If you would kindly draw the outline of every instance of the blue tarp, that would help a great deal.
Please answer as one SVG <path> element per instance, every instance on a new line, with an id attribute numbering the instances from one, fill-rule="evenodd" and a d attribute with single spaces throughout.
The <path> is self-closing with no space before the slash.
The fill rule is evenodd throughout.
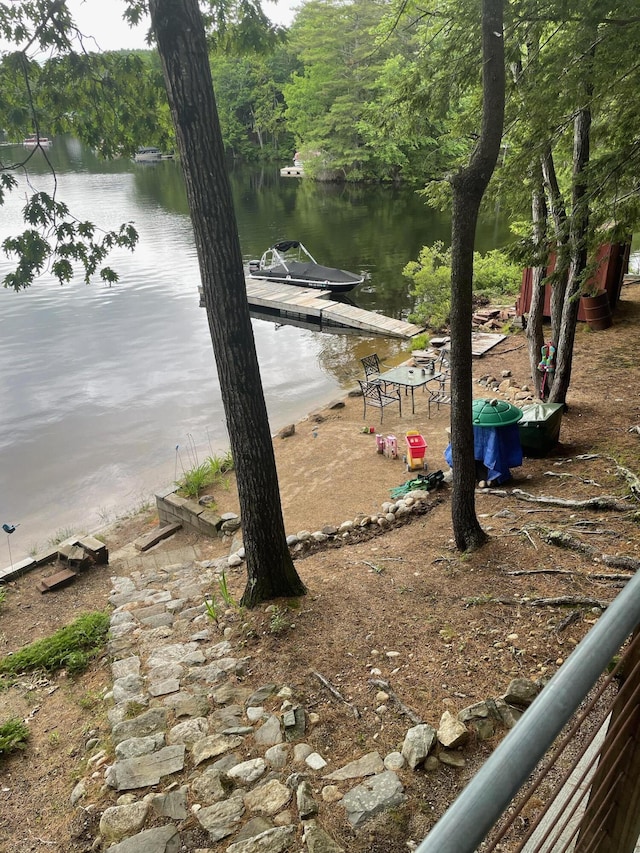
<path id="1" fill-rule="evenodd" d="M 511 477 L 510 467 L 517 467 L 521 465 L 523 458 L 518 423 L 505 426 L 495 427 L 488 427 L 474 426 L 474 456 L 477 461 L 482 463 L 487 469 L 486 480 L 498 484 L 508 481 Z M 451 445 L 447 445 L 444 455 L 448 464 L 452 466 Z"/>

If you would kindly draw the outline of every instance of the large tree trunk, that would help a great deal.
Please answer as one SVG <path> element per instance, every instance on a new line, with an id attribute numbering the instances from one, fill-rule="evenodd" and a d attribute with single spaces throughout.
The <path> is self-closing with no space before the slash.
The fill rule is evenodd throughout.
<path id="1" fill-rule="evenodd" d="M 198 256 L 207 314 L 237 478 L 248 578 L 242 602 L 249 607 L 272 597 L 300 595 L 306 590 L 297 574 L 286 542 L 274 454 L 247 301 L 243 264 L 232 197 L 225 167 L 223 146 L 211 78 L 204 27 L 197 0 L 150 0 L 150 13 L 163 69 L 185 182 Z"/>
<path id="2" fill-rule="evenodd" d="M 483 0 L 482 16 L 483 98 L 482 128 L 480 138 L 467 166 L 451 177 L 453 193 L 452 223 L 451 314 L 451 442 L 453 477 L 452 522 L 456 546 L 461 550 L 475 549 L 488 539 L 477 519 L 475 511 L 475 467 L 472 416 L 472 341 L 473 252 L 479 207 L 498 158 L 503 129 L 505 94 L 505 79 L 503 25 L 503 0 Z"/>

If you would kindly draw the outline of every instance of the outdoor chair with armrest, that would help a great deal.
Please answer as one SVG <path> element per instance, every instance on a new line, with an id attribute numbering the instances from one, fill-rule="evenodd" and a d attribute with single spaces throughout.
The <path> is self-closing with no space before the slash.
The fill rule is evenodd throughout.
<path id="1" fill-rule="evenodd" d="M 392 391 L 386 392 L 379 383 L 358 380 L 363 396 L 364 408 L 363 419 L 366 419 L 366 410 L 368 405 L 379 408 L 381 413 L 380 420 L 381 424 L 383 420 L 383 411 L 386 406 L 394 403 L 398 403 L 400 417 L 402 413 L 401 408 L 401 396 L 400 389 L 396 388 Z"/>
<path id="2" fill-rule="evenodd" d="M 366 382 L 378 382 L 379 385 L 380 363 L 377 353 L 373 353 L 360 359 L 364 369 Z"/>
<path id="3" fill-rule="evenodd" d="M 440 405 L 451 405 L 451 393 L 450 389 L 447 385 L 449 378 L 448 374 L 443 374 L 437 379 L 438 385 L 433 389 L 427 388 L 428 398 L 428 417 L 431 418 L 431 407 L 433 403 L 439 412 Z"/>
<path id="4" fill-rule="evenodd" d="M 376 384 L 381 385 L 384 391 L 386 391 L 388 385 L 394 385 L 380 378 L 381 366 L 377 353 L 373 353 L 360 359 L 364 369 L 366 381 Z"/>

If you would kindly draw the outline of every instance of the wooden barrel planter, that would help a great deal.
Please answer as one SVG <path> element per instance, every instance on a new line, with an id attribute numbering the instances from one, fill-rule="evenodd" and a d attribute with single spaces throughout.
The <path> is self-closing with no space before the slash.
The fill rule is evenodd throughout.
<path id="1" fill-rule="evenodd" d="M 612 324 L 612 315 L 607 291 L 603 290 L 594 295 L 581 297 L 585 319 L 590 328 L 595 331 L 609 328 Z"/>

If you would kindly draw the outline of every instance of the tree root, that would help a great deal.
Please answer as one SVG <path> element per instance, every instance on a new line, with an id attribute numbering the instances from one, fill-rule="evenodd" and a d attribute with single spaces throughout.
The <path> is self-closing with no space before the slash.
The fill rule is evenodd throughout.
<path id="1" fill-rule="evenodd" d="M 625 478 L 630 488 L 632 495 L 638 500 L 640 500 L 640 478 L 627 468 L 616 463 L 616 472 Z"/>
<path id="2" fill-rule="evenodd" d="M 563 499 L 551 496 L 536 496 L 519 489 L 512 489 L 510 494 L 520 500 L 538 503 L 547 504 L 574 509 L 605 510 L 612 510 L 624 512 L 628 511 L 633 508 L 629 503 L 618 500 L 615 496 L 607 495 L 599 496 L 585 500 L 575 500 Z M 491 490 L 491 494 L 509 494 L 509 492 L 503 492 L 496 490 Z"/>
<path id="3" fill-rule="evenodd" d="M 575 551 L 605 565 L 613 567 L 621 568 L 634 573 L 640 570 L 640 560 L 636 558 L 620 555 L 609 555 L 601 553 L 591 545 L 584 543 L 572 536 L 568 533 L 560 531 L 549 531 L 539 535 L 549 544 Z"/>

